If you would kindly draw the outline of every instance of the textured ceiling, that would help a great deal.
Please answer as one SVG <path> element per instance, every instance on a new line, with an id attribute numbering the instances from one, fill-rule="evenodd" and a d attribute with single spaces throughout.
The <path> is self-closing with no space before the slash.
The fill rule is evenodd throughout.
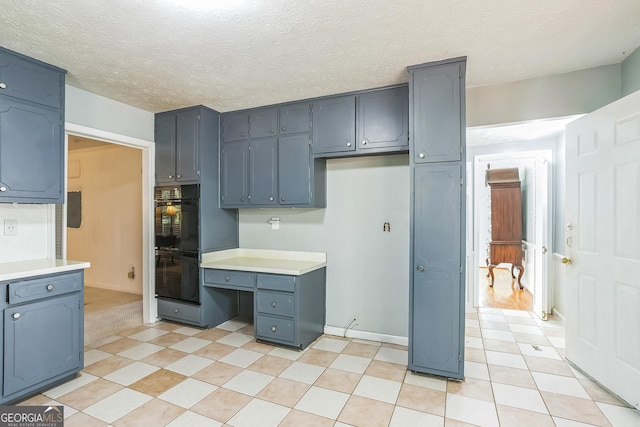
<path id="1" fill-rule="evenodd" d="M 468 56 L 467 86 L 484 85 L 548 75 L 621 62 L 640 44 L 640 0 L 321 0 L 208 0 L 203 6 L 190 9 L 184 6 L 187 0 L 1 0 L 0 45 L 66 69 L 68 84 L 153 112 L 204 103 L 219 112 L 405 82 L 407 65 L 460 56 Z"/>

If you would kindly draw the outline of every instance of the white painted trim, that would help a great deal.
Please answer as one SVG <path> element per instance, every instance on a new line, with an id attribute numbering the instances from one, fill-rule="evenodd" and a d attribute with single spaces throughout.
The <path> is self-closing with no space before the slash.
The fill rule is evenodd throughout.
<path id="1" fill-rule="evenodd" d="M 352 338 L 361 339 L 371 341 L 393 344 L 404 346 L 408 346 L 408 337 L 396 336 L 364 331 L 360 331 L 351 329 L 347 330 L 344 328 L 329 326 L 324 326 L 324 333 L 330 335 Z"/>
<path id="2" fill-rule="evenodd" d="M 153 262 L 155 255 L 153 236 L 154 236 L 154 216 L 153 193 L 155 182 L 155 143 L 150 141 L 66 122 L 65 127 L 66 134 L 112 143 L 142 150 L 142 217 L 143 273 L 142 280 L 143 302 L 143 322 L 148 323 L 153 323 L 157 321 L 157 302 L 155 298 L 155 266 Z M 65 166 L 68 161 L 68 150 L 65 150 Z"/>
<path id="3" fill-rule="evenodd" d="M 556 309 L 554 307 L 552 315 L 562 320 L 562 322 L 566 322 L 564 321 L 566 320 L 564 315 Z"/>

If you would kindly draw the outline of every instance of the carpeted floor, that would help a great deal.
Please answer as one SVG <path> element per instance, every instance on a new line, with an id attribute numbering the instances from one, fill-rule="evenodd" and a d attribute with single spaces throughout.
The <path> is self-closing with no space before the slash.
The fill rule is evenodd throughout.
<path id="1" fill-rule="evenodd" d="M 85 345 L 89 344 L 114 335 L 142 324 L 142 299 L 140 295 L 107 290 L 88 286 L 85 289 L 84 325 Z"/>

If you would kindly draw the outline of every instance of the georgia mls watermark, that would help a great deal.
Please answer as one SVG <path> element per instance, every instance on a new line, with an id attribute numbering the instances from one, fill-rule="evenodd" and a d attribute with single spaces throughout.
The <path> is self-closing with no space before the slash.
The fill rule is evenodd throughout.
<path id="1" fill-rule="evenodd" d="M 64 423 L 63 406 L 0 406 L 0 427 L 63 427 Z"/>

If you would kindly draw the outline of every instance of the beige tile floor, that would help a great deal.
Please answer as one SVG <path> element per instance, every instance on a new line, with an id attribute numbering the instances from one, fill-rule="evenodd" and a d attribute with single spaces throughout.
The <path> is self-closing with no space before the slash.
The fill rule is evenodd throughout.
<path id="1" fill-rule="evenodd" d="M 640 426 L 640 415 L 564 362 L 564 327 L 557 321 L 542 322 L 526 311 L 483 308 L 466 316 L 465 382 L 407 372 L 407 347 L 324 335 L 302 352 L 255 342 L 253 338 L 253 326 L 233 320 L 208 331 L 164 322 L 141 326 L 93 344 L 85 349 L 85 368 L 76 379 L 23 401 L 23 405 L 65 404 L 65 427 L 83 426 L 233 426 L 237 427 L 300 426 L 551 426 L 568 427 L 591 426 Z"/>

